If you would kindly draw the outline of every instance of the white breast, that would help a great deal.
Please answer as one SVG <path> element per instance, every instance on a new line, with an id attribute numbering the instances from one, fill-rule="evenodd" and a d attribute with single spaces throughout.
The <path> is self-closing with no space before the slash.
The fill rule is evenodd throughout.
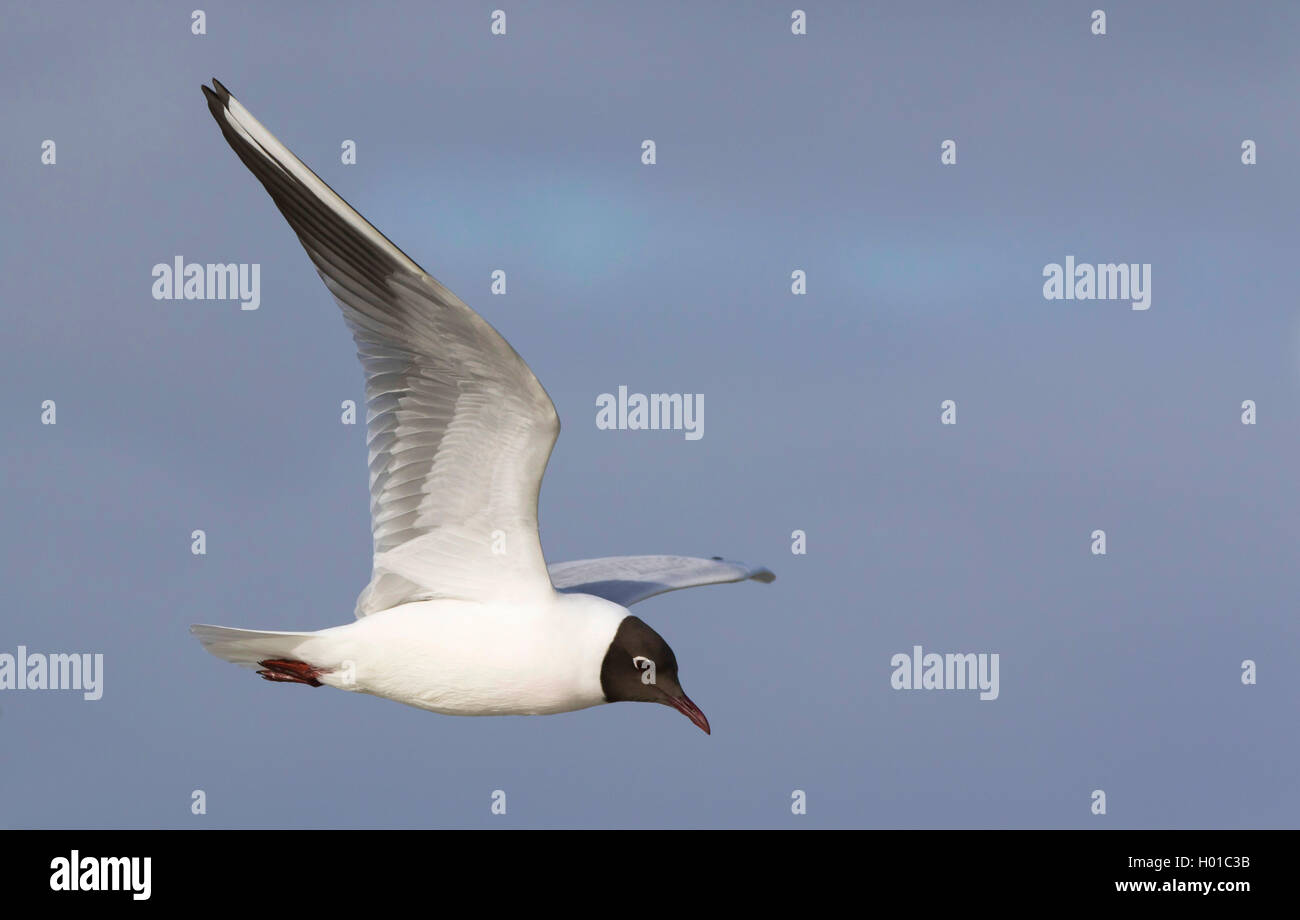
<path id="1" fill-rule="evenodd" d="M 355 622 L 316 633 L 298 649 L 303 659 L 327 671 L 320 680 L 341 689 L 365 692 L 440 713 L 465 715 L 544 714 L 582 709 L 605 702 L 599 679 L 601 663 L 627 609 L 602 599 L 582 594 L 558 595 L 543 605 L 489 604 L 443 600 L 415 602 L 376 613 Z"/>

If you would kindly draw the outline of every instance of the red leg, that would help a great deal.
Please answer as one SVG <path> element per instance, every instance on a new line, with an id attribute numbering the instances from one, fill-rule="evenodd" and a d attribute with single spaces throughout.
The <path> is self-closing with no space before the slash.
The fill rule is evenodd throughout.
<path id="1" fill-rule="evenodd" d="M 257 672 L 263 678 L 271 681 L 300 683 L 315 687 L 322 685 L 318 678 L 322 672 L 313 666 L 304 662 L 291 660 L 269 659 L 258 662 L 264 669 Z"/>

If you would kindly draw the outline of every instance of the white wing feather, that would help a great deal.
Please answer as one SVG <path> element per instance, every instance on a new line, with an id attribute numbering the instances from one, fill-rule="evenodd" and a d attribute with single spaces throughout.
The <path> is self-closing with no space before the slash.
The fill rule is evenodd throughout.
<path id="1" fill-rule="evenodd" d="M 560 425 L 551 400 L 524 361 L 490 325 L 383 236 L 274 137 L 214 79 L 215 91 L 203 87 L 209 106 L 229 144 L 264 186 L 298 237 L 350 326 L 365 374 L 374 564 L 372 579 L 357 601 L 358 617 L 410 601 L 446 597 L 476 600 L 533 600 L 552 592 L 537 532 L 537 499 L 543 474 Z M 505 541 L 505 553 L 494 554 L 494 533 Z"/>
<path id="2" fill-rule="evenodd" d="M 601 597 L 626 607 L 644 599 L 666 592 L 691 587 L 748 580 L 770 583 L 776 578 L 770 570 L 716 557 L 710 559 L 664 555 L 610 557 L 558 563 L 549 567 L 551 580 L 556 589 L 564 593 L 584 593 Z"/>

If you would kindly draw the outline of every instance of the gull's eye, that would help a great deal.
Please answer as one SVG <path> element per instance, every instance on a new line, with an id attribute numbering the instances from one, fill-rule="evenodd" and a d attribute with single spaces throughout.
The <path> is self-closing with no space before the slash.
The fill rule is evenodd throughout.
<path id="1" fill-rule="evenodd" d="M 652 685 L 655 683 L 656 668 L 654 661 L 647 657 L 638 655 L 632 658 L 632 662 L 635 668 L 641 672 L 641 680 L 643 684 Z"/>

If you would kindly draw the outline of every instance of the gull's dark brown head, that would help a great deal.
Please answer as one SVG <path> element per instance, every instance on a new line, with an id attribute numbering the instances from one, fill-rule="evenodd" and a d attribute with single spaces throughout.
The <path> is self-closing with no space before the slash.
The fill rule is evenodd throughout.
<path id="1" fill-rule="evenodd" d="M 629 615 L 622 620 L 603 660 L 600 677 L 603 692 L 608 702 L 630 701 L 659 703 L 673 707 L 686 716 L 707 734 L 711 733 L 708 721 L 702 711 L 686 696 L 679 683 L 677 662 L 674 653 L 661 636 L 637 617 Z"/>

